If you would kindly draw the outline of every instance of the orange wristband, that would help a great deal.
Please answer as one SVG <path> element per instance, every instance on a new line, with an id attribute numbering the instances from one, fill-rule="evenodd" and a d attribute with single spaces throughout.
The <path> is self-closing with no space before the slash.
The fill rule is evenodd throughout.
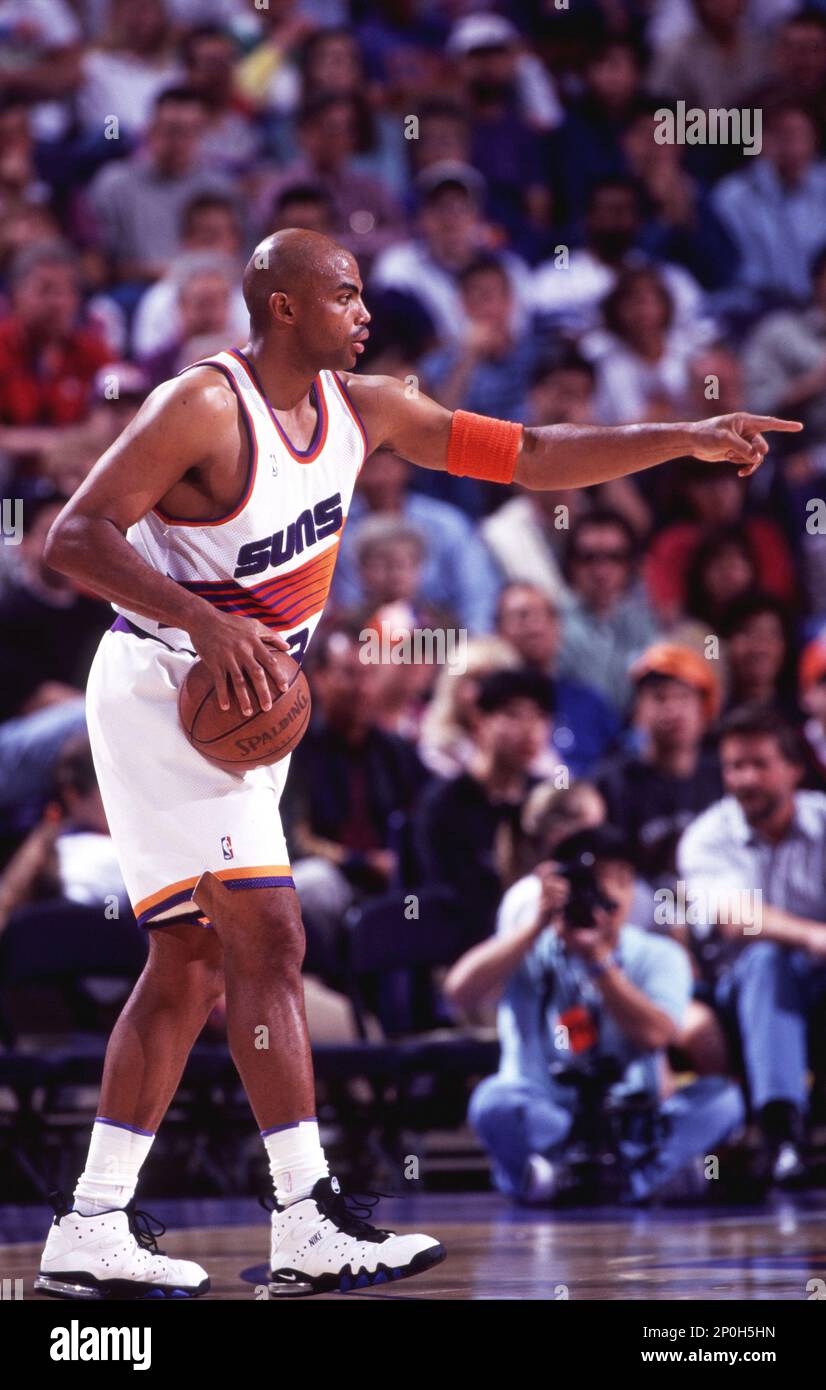
<path id="1" fill-rule="evenodd" d="M 458 409 L 453 414 L 447 452 L 447 472 L 459 476 L 467 476 L 498 483 L 510 483 L 513 478 L 523 432 L 522 424 L 494 419 Z"/>

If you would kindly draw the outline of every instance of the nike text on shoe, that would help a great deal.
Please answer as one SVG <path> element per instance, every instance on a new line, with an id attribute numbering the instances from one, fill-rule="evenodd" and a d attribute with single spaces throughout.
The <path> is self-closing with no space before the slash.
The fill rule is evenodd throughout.
<path id="1" fill-rule="evenodd" d="M 144 1299 L 196 1297 L 209 1291 L 209 1279 L 205 1271 L 194 1262 L 171 1259 L 158 1249 L 156 1236 L 164 1233 L 164 1225 L 134 1208 L 134 1200 L 123 1209 L 113 1209 L 89 1217 L 68 1209 L 65 1200 L 56 1193 L 53 1198 L 56 1215 L 48 1236 L 34 1289 L 52 1296 L 74 1299 Z"/>
<path id="2" fill-rule="evenodd" d="M 373 1227 L 352 1209 L 368 1215 L 378 1198 L 363 1202 L 343 1195 L 336 1177 L 319 1179 L 310 1196 L 281 1209 L 277 1204 L 272 1212 L 271 1270 L 269 1289 L 271 1296 L 303 1296 L 331 1291 L 347 1292 L 381 1284 L 418 1274 L 441 1262 L 447 1255 L 442 1245 L 432 1237 L 421 1234 L 403 1235 Z"/>

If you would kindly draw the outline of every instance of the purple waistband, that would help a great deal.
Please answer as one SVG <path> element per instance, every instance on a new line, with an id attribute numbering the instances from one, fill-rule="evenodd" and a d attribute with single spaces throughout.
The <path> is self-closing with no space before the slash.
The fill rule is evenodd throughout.
<path id="1" fill-rule="evenodd" d="M 147 639 L 159 642 L 170 650 L 175 651 L 180 650 L 194 656 L 195 652 L 190 648 L 175 648 L 158 636 L 141 629 L 119 614 L 111 626 L 110 631 L 131 633 L 142 639 Z"/>

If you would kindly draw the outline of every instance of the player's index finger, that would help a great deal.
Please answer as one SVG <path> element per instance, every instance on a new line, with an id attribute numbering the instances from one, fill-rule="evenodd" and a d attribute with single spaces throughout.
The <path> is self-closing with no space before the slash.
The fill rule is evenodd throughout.
<path id="1" fill-rule="evenodd" d="M 758 430 L 770 430 L 784 432 L 800 432 L 804 427 L 803 422 L 775 417 L 760 417 L 751 415 L 747 417 L 750 426 Z"/>

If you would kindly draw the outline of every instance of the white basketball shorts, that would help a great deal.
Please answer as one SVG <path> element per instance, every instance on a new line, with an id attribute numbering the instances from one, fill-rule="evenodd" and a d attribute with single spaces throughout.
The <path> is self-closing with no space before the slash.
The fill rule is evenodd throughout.
<path id="1" fill-rule="evenodd" d="M 289 756 L 274 766 L 251 769 L 242 775 L 228 772 L 207 761 L 190 745 L 180 725 L 177 710 L 177 691 L 196 657 L 130 631 L 108 630 L 103 636 L 89 673 L 86 696 L 88 733 L 102 799 L 124 882 L 138 923 L 150 927 L 184 919 L 210 925 L 190 895 L 202 873 L 209 869 L 230 888 L 294 886 L 278 806 L 288 772 Z"/>

